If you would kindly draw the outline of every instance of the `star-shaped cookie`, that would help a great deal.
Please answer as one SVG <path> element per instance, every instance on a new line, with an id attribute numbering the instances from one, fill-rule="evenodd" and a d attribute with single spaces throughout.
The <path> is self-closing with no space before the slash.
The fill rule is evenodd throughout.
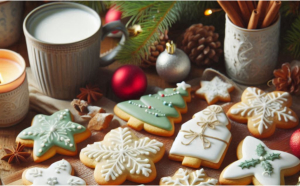
<path id="1" fill-rule="evenodd" d="M 144 138 L 138 138 L 127 128 L 123 128 L 119 127 L 119 128 L 112 130 L 105 136 L 103 141 L 89 145 L 81 150 L 80 157 L 81 162 L 87 166 L 93 168 L 95 168 L 94 177 L 97 183 L 101 185 L 120 185 L 127 179 L 134 182 L 141 183 L 148 183 L 155 179 L 156 175 L 156 169 L 154 163 L 158 162 L 163 157 L 165 149 L 162 143 L 156 140 L 150 140 L 148 137 Z"/>
<path id="2" fill-rule="evenodd" d="M 241 102 L 233 105 L 227 113 L 230 119 L 234 120 L 241 123 L 248 123 L 248 128 L 252 135 L 259 138 L 266 138 L 272 135 L 275 131 L 276 127 L 285 129 L 294 127 L 298 125 L 298 118 L 294 111 L 289 108 L 292 103 L 292 99 L 289 93 L 280 91 L 276 91 L 268 93 L 266 93 L 259 89 L 254 87 L 248 87 L 242 94 Z"/>
<path id="3" fill-rule="evenodd" d="M 249 185 L 252 181 L 254 185 L 284 185 L 284 176 L 289 176 L 297 173 L 300 169 L 300 162 L 298 158 L 291 154 L 282 151 L 274 150 L 269 149 L 263 142 L 251 136 L 247 136 L 238 146 L 237 153 L 239 159 L 228 166 L 223 170 L 220 176 L 220 183 L 228 185 Z"/>
<path id="4" fill-rule="evenodd" d="M 192 86 L 186 83 L 185 82 L 185 81 L 180 82 L 182 83 L 178 83 L 176 84 L 178 89 L 180 89 L 180 88 L 184 90 L 186 90 L 186 89 L 191 87 Z"/>
<path id="5" fill-rule="evenodd" d="M 17 137 L 16 141 L 22 144 L 27 147 L 33 147 L 33 157 L 35 162 L 40 162 L 50 158 L 57 153 L 65 155 L 77 155 L 77 147 L 76 143 L 78 143 L 86 139 L 91 135 L 90 131 L 81 125 L 73 122 L 72 121 L 71 112 L 67 109 L 56 112 L 50 116 L 40 114 L 35 116 L 32 122 L 32 126 L 23 130 Z"/>
<path id="6" fill-rule="evenodd" d="M 189 174 L 188 170 L 180 168 L 181 169 L 178 169 L 174 176 L 170 177 L 162 177 L 160 181 L 160 185 L 180 186 L 192 186 L 211 185 L 216 185 L 218 182 L 218 180 L 207 176 L 203 168 L 199 170 L 194 171 L 190 173 Z"/>
<path id="7" fill-rule="evenodd" d="M 195 94 L 199 97 L 205 99 L 209 105 L 216 103 L 217 101 L 221 101 L 228 102 L 231 100 L 230 95 L 229 93 L 234 90 L 234 86 L 228 83 L 223 82 L 220 78 L 216 76 L 210 81 L 202 81 L 200 82 L 201 88 L 196 91 Z"/>
<path id="8" fill-rule="evenodd" d="M 50 167 L 46 169 L 42 168 L 33 168 L 27 169 L 24 171 L 22 176 L 23 184 L 28 185 L 37 185 L 35 186 L 48 185 L 52 186 L 57 185 L 71 185 L 69 186 L 78 185 L 86 185 L 86 182 L 82 179 L 78 177 L 72 176 L 73 174 L 74 176 L 74 171 L 71 166 L 70 163 L 65 160 L 61 160 L 54 163 L 50 165 Z"/>

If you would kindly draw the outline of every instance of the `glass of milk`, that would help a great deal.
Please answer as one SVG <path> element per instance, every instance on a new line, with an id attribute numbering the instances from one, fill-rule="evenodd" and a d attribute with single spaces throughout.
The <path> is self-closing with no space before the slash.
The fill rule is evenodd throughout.
<path id="1" fill-rule="evenodd" d="M 120 44 L 113 50 L 102 58 L 99 54 L 101 41 L 106 35 L 115 30 L 120 30 L 123 34 L 122 38 L 120 42 L 122 44 L 128 36 L 127 31 L 123 24 L 119 21 L 109 23 L 103 26 L 100 17 L 95 11 L 88 7 L 77 3 L 67 2 L 57 2 L 51 3 L 38 7 L 28 14 L 23 23 L 23 28 L 26 39 L 27 46 L 30 64 L 33 74 L 41 90 L 48 96 L 60 99 L 73 99 L 78 92 L 79 88 L 84 86 L 88 82 L 95 76 L 100 66 L 105 66 L 111 64 L 115 56 L 122 46 Z"/>

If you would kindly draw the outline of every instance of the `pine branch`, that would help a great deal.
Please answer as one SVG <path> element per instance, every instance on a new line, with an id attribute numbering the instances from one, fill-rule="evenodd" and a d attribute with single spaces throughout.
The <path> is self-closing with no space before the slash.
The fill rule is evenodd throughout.
<path id="1" fill-rule="evenodd" d="M 93 9 L 98 13 L 100 14 L 104 13 L 106 9 L 105 6 L 106 6 L 104 1 L 78 1 L 78 3 L 85 5 Z"/>
<path id="2" fill-rule="evenodd" d="M 145 55 L 149 55 L 148 47 L 155 41 L 159 41 L 159 32 L 166 30 L 174 23 L 179 19 L 179 15 L 176 11 L 177 7 L 176 6 L 177 2 L 175 1 L 160 2 L 156 1 L 144 1 L 140 2 L 117 2 L 116 4 L 120 11 L 124 12 L 123 16 L 127 17 L 131 16 L 130 24 L 140 24 L 143 30 L 143 32 L 137 36 L 126 41 L 123 48 L 120 51 L 116 59 L 124 63 L 128 62 L 135 63 L 140 63 L 141 58 L 145 58 Z"/>
<path id="3" fill-rule="evenodd" d="M 293 23 L 290 30 L 288 30 L 285 39 L 286 43 L 286 47 L 289 52 L 296 58 L 300 58 L 300 16 L 298 16 L 298 17 Z"/>

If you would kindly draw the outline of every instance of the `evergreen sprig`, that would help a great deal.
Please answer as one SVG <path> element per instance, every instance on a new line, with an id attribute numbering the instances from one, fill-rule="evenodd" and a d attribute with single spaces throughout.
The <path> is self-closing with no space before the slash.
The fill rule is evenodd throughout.
<path id="1" fill-rule="evenodd" d="M 291 29 L 287 31 L 285 39 L 286 43 L 286 48 L 295 58 L 299 58 L 300 56 L 300 14 L 297 19 L 292 23 Z"/>

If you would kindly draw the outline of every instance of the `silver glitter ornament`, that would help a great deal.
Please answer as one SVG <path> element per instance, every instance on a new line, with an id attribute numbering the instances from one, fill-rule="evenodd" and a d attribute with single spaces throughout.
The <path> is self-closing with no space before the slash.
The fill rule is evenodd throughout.
<path id="1" fill-rule="evenodd" d="M 158 57 L 156 63 L 156 70 L 160 77 L 167 81 L 168 82 L 177 82 L 181 81 L 187 77 L 190 71 L 191 66 L 190 61 L 187 55 L 181 50 L 176 48 L 175 44 L 171 41 L 172 42 L 166 44 L 166 50 L 161 53 Z"/>

